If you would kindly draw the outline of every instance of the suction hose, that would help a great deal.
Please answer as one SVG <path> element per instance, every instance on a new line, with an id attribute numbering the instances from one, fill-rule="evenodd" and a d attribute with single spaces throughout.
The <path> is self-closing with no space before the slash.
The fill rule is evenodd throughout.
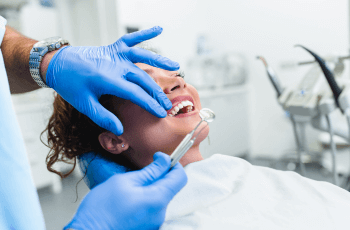
<path id="1" fill-rule="evenodd" d="M 333 74 L 329 69 L 326 64 L 324 60 L 316 54 L 305 47 L 301 45 L 297 45 L 294 47 L 300 47 L 304 49 L 310 53 L 315 59 L 320 66 L 332 91 L 337 105 L 339 107 L 338 99 L 342 91 L 342 90 L 338 85 L 336 82 Z"/>

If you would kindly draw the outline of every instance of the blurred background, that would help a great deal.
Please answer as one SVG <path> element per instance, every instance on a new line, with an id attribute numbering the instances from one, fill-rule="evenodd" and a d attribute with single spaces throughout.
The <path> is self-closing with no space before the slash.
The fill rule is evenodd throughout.
<path id="1" fill-rule="evenodd" d="M 205 158 L 215 153 L 220 153 L 245 158 L 254 164 L 267 166 L 282 170 L 300 170 L 295 159 L 297 149 L 289 116 L 278 103 L 275 90 L 267 77 L 264 66 L 255 56 L 262 55 L 275 70 L 283 86 L 296 87 L 310 69 L 309 65 L 298 65 L 298 62 L 312 60 L 311 56 L 299 48 L 293 48 L 297 44 L 302 44 L 324 57 L 347 56 L 349 52 L 349 2 L 345 0 L 251 0 L 247 1 L 231 0 L 24 0 L 0 0 L 0 14 L 8 20 L 8 24 L 27 36 L 39 40 L 55 36 L 60 36 L 70 41 L 72 46 L 105 45 L 112 43 L 124 34 L 152 27 L 156 25 L 162 26 L 164 30 L 162 35 L 148 42 L 158 53 L 179 62 L 185 73 L 185 80 L 198 88 L 203 107 L 211 108 L 217 115 L 216 121 L 211 124 L 210 141 L 204 141 L 200 149 Z M 47 124 L 51 111 L 53 93 L 52 89 L 41 89 L 30 93 L 13 96 L 13 101 L 21 127 L 48 229 L 60 229 L 69 221 L 83 196 L 89 191 L 83 182 L 76 184 L 83 177 L 78 170 L 71 176 L 62 180 L 46 170 L 45 160 L 48 150 L 39 140 L 40 134 Z M 319 180 L 331 181 L 329 143 L 326 135 L 306 124 L 307 148 L 313 157 L 304 159 L 308 177 Z M 350 172 L 348 146 L 343 144 L 339 156 L 339 175 L 345 177 Z M 349 78 L 348 64 L 345 60 L 344 78 Z M 70 166 L 60 165 L 61 170 L 69 170 Z"/>

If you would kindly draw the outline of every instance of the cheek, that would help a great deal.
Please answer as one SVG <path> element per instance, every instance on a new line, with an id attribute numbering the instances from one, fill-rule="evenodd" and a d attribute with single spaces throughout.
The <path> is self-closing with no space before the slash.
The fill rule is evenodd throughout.
<path id="1" fill-rule="evenodd" d="M 150 118 L 147 123 L 138 123 L 140 125 L 134 128 L 138 133 L 132 136 L 133 148 L 136 152 L 141 152 L 145 154 L 150 154 L 153 156 L 155 152 L 159 151 L 163 152 L 167 154 L 171 154 L 171 153 L 176 146 L 177 140 L 177 135 L 174 135 L 174 130 L 168 123 L 165 119 L 161 119 L 157 118 L 157 122 Z"/>
<path id="2" fill-rule="evenodd" d="M 192 85 L 188 84 L 187 85 L 188 90 L 192 96 L 194 100 L 198 110 L 202 109 L 202 108 L 199 95 L 198 92 Z"/>
<path id="3" fill-rule="evenodd" d="M 168 128 L 165 119 L 161 119 L 154 117 L 151 115 L 145 115 L 142 119 L 138 119 L 131 125 L 125 129 L 125 133 L 128 140 L 130 146 L 133 150 L 131 155 L 129 156 L 133 162 L 138 168 L 142 168 L 153 162 L 153 157 L 154 153 L 158 151 L 163 152 L 170 155 L 172 151 L 176 148 L 176 139 L 174 139 L 174 131 Z"/>
<path id="4" fill-rule="evenodd" d="M 127 139 L 130 145 L 136 152 L 140 154 L 152 155 L 157 151 L 161 151 L 167 153 L 173 148 L 171 143 L 173 143 L 176 139 L 174 141 L 174 131 L 169 124 L 169 122 L 165 119 L 158 118 L 152 115 L 138 106 L 134 105 L 129 107 L 127 111 L 124 111 L 122 120 L 124 128 L 124 135 Z"/>

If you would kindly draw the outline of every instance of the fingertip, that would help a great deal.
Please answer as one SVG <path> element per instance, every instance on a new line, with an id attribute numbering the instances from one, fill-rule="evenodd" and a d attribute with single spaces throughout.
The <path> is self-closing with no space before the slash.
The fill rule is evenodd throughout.
<path id="1" fill-rule="evenodd" d="M 172 108 L 172 104 L 170 100 L 166 97 L 165 99 L 164 97 L 164 105 L 166 110 L 170 110 Z"/>
<path id="2" fill-rule="evenodd" d="M 123 134 L 123 126 L 118 118 L 113 114 L 111 114 L 112 116 L 109 121 L 106 129 L 110 131 L 116 135 L 119 136 Z"/>
<path id="3" fill-rule="evenodd" d="M 165 118 L 167 115 L 167 113 L 165 109 L 160 105 L 158 101 L 156 101 L 153 97 L 152 100 L 151 104 L 147 110 L 152 114 L 158 117 L 159 118 Z"/>
<path id="4" fill-rule="evenodd" d="M 157 152 L 153 155 L 153 159 L 155 162 L 158 158 L 162 157 L 162 152 Z"/>
<path id="5" fill-rule="evenodd" d="M 160 118 L 165 118 L 167 116 L 167 112 L 166 111 L 163 107 L 164 106 L 164 102 L 163 98 L 159 98 L 158 96 L 157 100 L 153 98 L 152 102 L 152 106 L 151 107 L 153 111 L 154 111 L 156 116 Z"/>
<path id="6" fill-rule="evenodd" d="M 155 111 L 157 117 L 160 118 L 165 118 L 167 115 L 167 113 L 165 109 L 157 103 L 158 105 L 154 111 Z"/>
<path id="7" fill-rule="evenodd" d="M 160 119 L 161 118 L 165 118 L 167 115 L 167 113 L 165 109 L 163 107 L 159 112 Z"/>
<path id="8" fill-rule="evenodd" d="M 154 26 L 153 29 L 155 31 L 159 33 L 159 34 L 162 33 L 163 29 L 162 27 L 158 26 Z"/>
<path id="9" fill-rule="evenodd" d="M 169 171 L 170 167 L 170 160 L 168 156 L 164 153 L 160 152 L 156 152 L 153 156 L 154 161 L 150 164 L 137 172 L 135 170 L 135 174 L 139 176 L 137 176 L 140 182 L 144 185 L 148 185 L 153 183 L 157 181 L 161 178 Z"/>
<path id="10" fill-rule="evenodd" d="M 123 134 L 123 126 L 119 119 L 113 114 L 111 112 L 109 119 L 108 118 L 104 118 L 109 120 L 104 122 L 106 122 L 106 127 L 101 127 L 106 129 L 109 131 L 110 131 L 116 135 L 119 136 Z"/>
<path id="11" fill-rule="evenodd" d="M 174 62 L 173 60 L 174 69 L 176 70 L 180 69 L 180 64 L 178 62 Z"/>
<path id="12" fill-rule="evenodd" d="M 115 114 L 112 113 L 102 106 L 98 100 L 94 99 L 90 101 L 92 109 L 93 107 L 96 112 L 93 114 L 86 114 L 91 120 L 99 126 L 113 133 L 118 136 L 120 136 L 123 132 L 123 126 L 119 119 L 117 118 Z"/>
<path id="13" fill-rule="evenodd" d="M 156 98 L 158 102 L 162 105 L 165 110 L 168 110 L 172 108 L 172 104 L 168 97 L 166 95 L 162 90 L 161 88 L 157 93 L 157 94 Z"/>
<path id="14" fill-rule="evenodd" d="M 176 71 L 176 70 L 180 69 L 180 64 L 177 62 L 165 57 L 164 56 L 162 61 L 167 64 L 168 68 L 168 70 L 172 71 Z"/>
<path id="15" fill-rule="evenodd" d="M 118 136 L 122 135 L 124 130 L 123 131 L 123 127 L 119 128 L 117 128 L 113 133 Z"/>
<path id="16" fill-rule="evenodd" d="M 162 57 L 159 61 L 158 65 L 160 66 L 160 63 L 162 63 L 162 66 L 161 67 L 167 70 L 171 71 L 175 71 L 179 69 L 180 69 L 180 64 L 177 62 L 173 61 L 168 58 L 164 57 Z"/>
<path id="17" fill-rule="evenodd" d="M 162 152 L 156 152 L 153 156 L 153 160 L 156 161 L 162 161 L 168 165 L 170 166 L 171 162 L 169 155 L 166 154 Z"/>

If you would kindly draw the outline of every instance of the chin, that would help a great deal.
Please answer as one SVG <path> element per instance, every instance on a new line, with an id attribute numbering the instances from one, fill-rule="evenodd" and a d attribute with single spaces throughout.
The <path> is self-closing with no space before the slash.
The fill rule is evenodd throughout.
<path id="1" fill-rule="evenodd" d="M 184 167 L 189 164 L 195 162 L 203 160 L 203 158 L 199 151 L 199 146 L 194 146 L 180 159 L 179 163 Z"/>
<path id="2" fill-rule="evenodd" d="M 194 143 L 195 146 L 195 144 L 199 145 L 209 134 L 209 129 L 210 131 L 209 125 L 205 122 L 203 122 L 200 126 L 195 133 L 193 137 L 196 137 L 194 136 L 198 135 Z M 199 136 L 198 134 L 199 132 Z"/>

